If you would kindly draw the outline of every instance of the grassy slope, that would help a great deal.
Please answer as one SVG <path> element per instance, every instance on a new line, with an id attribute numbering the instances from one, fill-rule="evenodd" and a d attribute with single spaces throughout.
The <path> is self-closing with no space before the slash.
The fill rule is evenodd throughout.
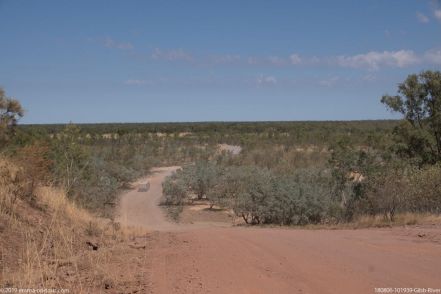
<path id="1" fill-rule="evenodd" d="M 140 247 L 135 244 L 137 236 L 142 235 L 140 231 L 121 229 L 117 224 L 97 218 L 72 204 L 61 190 L 49 187 L 41 187 L 36 190 L 34 200 L 24 199 L 20 197 L 13 199 L 21 183 L 17 175 L 19 169 L 6 160 L 0 158 L 0 288 L 6 287 L 27 288 L 65 288 L 70 289 L 70 293 L 99 293 L 105 291 L 128 289 L 141 291 L 147 287 L 135 275 L 136 265 L 131 262 L 142 258 Z M 97 245 L 99 249 L 95 250 L 88 243 Z"/>

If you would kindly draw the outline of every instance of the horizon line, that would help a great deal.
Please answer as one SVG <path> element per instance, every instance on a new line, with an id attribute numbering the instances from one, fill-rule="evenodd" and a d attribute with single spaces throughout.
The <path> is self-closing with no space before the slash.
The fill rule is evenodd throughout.
<path id="1" fill-rule="evenodd" d="M 158 121 L 130 122 L 78 122 L 80 123 L 72 122 L 43 123 L 26 123 L 18 124 L 18 127 L 23 126 L 35 126 L 42 125 L 40 126 L 53 125 L 66 125 L 70 124 L 77 125 L 96 125 L 100 124 L 104 125 L 117 124 L 203 124 L 222 123 L 226 124 L 231 123 L 288 123 L 294 123 L 307 122 L 311 123 L 328 122 L 388 122 L 399 121 L 403 119 L 350 119 L 348 120 L 266 120 L 244 121 L 224 120 L 202 121 Z"/>

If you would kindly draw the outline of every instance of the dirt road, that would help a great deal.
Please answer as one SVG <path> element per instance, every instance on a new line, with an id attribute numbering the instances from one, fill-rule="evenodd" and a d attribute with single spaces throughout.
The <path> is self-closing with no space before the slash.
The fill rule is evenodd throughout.
<path id="1" fill-rule="evenodd" d="M 172 230 L 176 229 L 176 225 L 168 222 L 164 213 L 158 205 L 162 196 L 162 183 L 164 178 L 180 167 L 171 166 L 173 167 L 164 167 L 152 169 L 152 175 L 140 180 L 132 184 L 134 189 L 127 192 L 121 197 L 120 201 L 118 221 L 122 224 L 128 226 L 141 227 L 150 230 Z M 139 191 L 139 185 L 144 185 L 149 182 L 149 187 L 147 191 Z"/>
<path id="2" fill-rule="evenodd" d="M 202 226 L 181 228 L 167 222 L 156 204 L 161 194 L 160 182 L 174 168 L 160 169 L 150 180 L 151 186 L 149 193 L 131 194 L 122 198 L 122 207 L 125 212 L 127 223 L 141 225 L 154 230 L 145 241 L 146 247 L 149 290 L 152 293 L 375 293 L 375 288 L 388 287 L 435 288 L 441 290 L 441 228 L 437 226 L 405 228 L 353 230 L 306 230 L 271 228 L 225 228 Z"/>

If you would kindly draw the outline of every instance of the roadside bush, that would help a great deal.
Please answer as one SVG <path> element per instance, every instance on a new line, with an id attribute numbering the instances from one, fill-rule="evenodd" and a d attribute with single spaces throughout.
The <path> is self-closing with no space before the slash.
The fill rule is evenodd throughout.
<path id="1" fill-rule="evenodd" d="M 164 181 L 162 186 L 163 188 L 163 192 L 164 198 L 162 203 L 165 205 L 175 205 L 173 206 L 183 205 L 188 198 L 187 187 L 184 181 L 176 176 L 176 172 L 173 175 L 169 177 Z"/>
<path id="2" fill-rule="evenodd" d="M 330 172 L 321 172 L 317 169 L 305 169 L 288 176 L 278 176 L 268 169 L 255 166 L 223 167 L 211 165 L 210 169 L 215 170 L 210 181 L 209 189 L 205 197 L 213 208 L 214 204 L 224 208 L 232 209 L 237 216 L 242 217 L 247 224 L 275 224 L 286 225 L 293 224 L 300 225 L 325 222 L 331 209 L 331 203 Z M 192 187 L 188 177 L 196 175 L 195 170 L 201 167 L 202 163 L 198 163 L 194 166 L 187 167 L 166 179 L 163 186 L 165 198 L 164 204 L 175 205 L 182 205 L 191 201 Z M 204 170 L 208 167 L 204 166 Z"/>
<path id="3" fill-rule="evenodd" d="M 441 164 L 436 164 L 438 165 L 429 166 L 422 169 L 415 169 L 409 176 L 409 182 L 406 193 L 407 197 L 405 204 L 406 210 L 413 212 L 427 212 L 437 214 L 441 214 Z"/>
<path id="4" fill-rule="evenodd" d="M 299 170 L 294 174 L 286 176 L 278 176 L 269 170 L 260 168 L 253 166 L 227 169 L 226 174 L 230 174 L 236 178 L 236 182 L 227 181 L 223 184 L 228 187 L 232 182 L 232 187 L 226 189 L 227 198 L 230 198 L 230 206 L 238 216 L 242 217 L 246 223 L 255 224 L 265 223 L 266 224 L 273 224 L 288 225 L 292 224 L 301 225 L 312 223 L 320 223 L 325 221 L 332 202 L 329 183 L 329 175 L 314 169 L 305 169 Z"/>
<path id="5" fill-rule="evenodd" d="M 388 168 L 381 172 L 372 176 L 367 182 L 368 188 L 365 198 L 358 202 L 358 215 L 365 214 L 374 215 L 379 214 L 383 215 L 384 219 L 388 219 L 394 222 L 394 218 L 397 213 L 406 211 L 406 203 L 409 199 L 410 178 L 408 177 L 413 170 L 404 167 L 402 168 L 395 168 Z"/>
<path id="6" fill-rule="evenodd" d="M 380 156 L 374 152 L 360 152 L 354 157 L 350 150 L 341 155 L 344 160 L 334 160 L 333 165 L 333 175 L 334 197 L 340 204 L 341 209 L 339 213 L 342 221 L 351 221 L 356 218 L 366 215 L 374 216 L 381 215 L 388 221 L 394 221 L 397 213 L 434 213 L 439 214 L 441 210 L 441 170 L 440 165 L 424 166 L 422 167 L 395 157 Z M 358 178 L 349 176 L 355 170 Z M 333 159 L 338 158 L 333 155 Z"/>
<path id="7" fill-rule="evenodd" d="M 298 170 L 294 176 L 291 192 L 291 197 L 294 198 L 296 206 L 297 206 L 296 213 L 290 221 L 295 224 L 316 224 L 328 221 L 330 209 L 332 202 L 330 180 L 330 174 L 327 170 L 323 171 L 316 169 L 301 169 L 303 170 Z"/>
<path id="8" fill-rule="evenodd" d="M 184 168 L 182 172 L 183 179 L 187 185 L 190 192 L 196 195 L 197 199 L 207 198 L 207 196 L 210 192 L 211 189 L 215 186 L 216 182 L 220 175 L 220 171 L 216 165 L 208 161 L 197 161 L 194 165 L 190 165 Z"/>
<path id="9" fill-rule="evenodd" d="M 270 205 L 273 195 L 273 185 L 272 187 L 273 176 L 269 170 L 250 166 L 252 167 L 244 167 L 239 169 L 241 184 L 238 186 L 239 190 L 234 192 L 235 198 L 233 202 L 234 204 L 232 208 L 237 216 L 241 216 L 247 224 L 258 224 L 263 223 L 270 219 L 271 210 Z M 224 185 L 228 185 L 228 183 L 223 183 Z"/>

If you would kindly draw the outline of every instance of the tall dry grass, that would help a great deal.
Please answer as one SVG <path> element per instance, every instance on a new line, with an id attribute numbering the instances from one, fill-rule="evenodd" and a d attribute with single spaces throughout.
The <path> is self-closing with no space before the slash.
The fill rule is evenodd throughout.
<path id="1" fill-rule="evenodd" d="M 12 221 L 14 218 L 16 210 L 15 209 L 20 192 L 20 185 L 18 177 L 20 170 L 17 166 L 2 158 L 0 158 L 0 214 Z"/>
<path id="2" fill-rule="evenodd" d="M 359 217 L 351 223 L 350 222 L 351 227 L 358 228 L 383 227 L 402 226 L 411 225 L 424 224 L 441 223 L 441 216 L 436 214 L 426 213 L 421 213 L 403 212 L 395 215 L 393 221 L 383 215 L 367 216 L 361 216 Z"/>
<path id="3" fill-rule="evenodd" d="M 32 202 L 20 194 L 23 184 L 19 176 L 21 169 L 6 159 L 0 158 L 0 219 L 5 227 L 0 231 L 1 243 L 0 249 L 2 256 L 9 256 L 8 261 L 1 258 L 0 287 L 35 288 L 65 288 L 70 289 L 72 293 L 90 293 L 91 289 L 101 289 L 106 280 L 116 279 L 106 267 L 112 258 L 112 246 L 130 238 L 140 233 L 126 229 L 121 229 L 119 225 L 109 220 L 97 218 L 85 210 L 78 207 L 67 198 L 63 190 L 52 187 L 38 187 L 33 192 Z M 100 247 L 97 251 L 87 244 L 94 244 Z"/>

